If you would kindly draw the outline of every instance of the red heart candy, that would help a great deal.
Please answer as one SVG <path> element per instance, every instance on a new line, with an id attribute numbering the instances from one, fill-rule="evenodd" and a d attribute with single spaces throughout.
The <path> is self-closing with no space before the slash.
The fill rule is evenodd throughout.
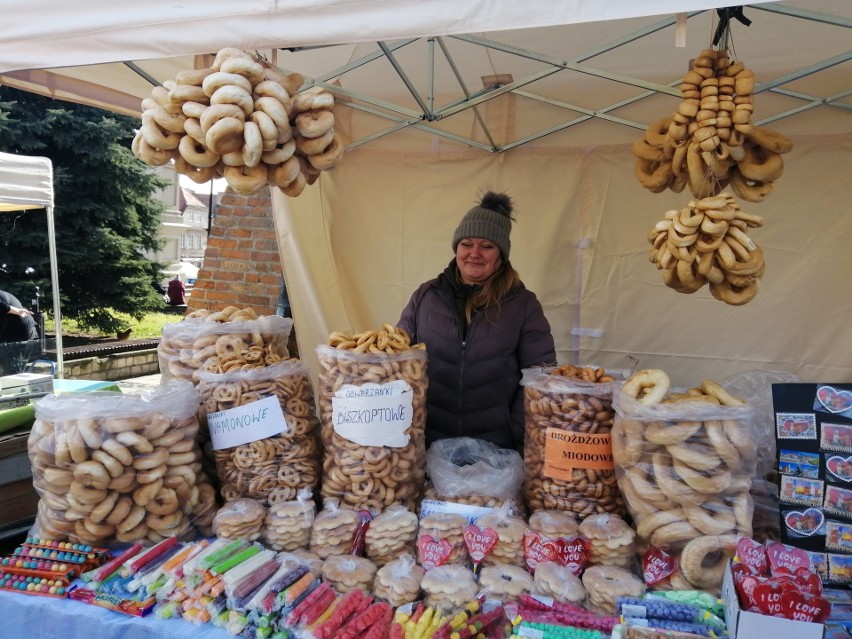
<path id="1" fill-rule="evenodd" d="M 785 592 L 794 592 L 785 590 L 785 585 L 778 583 L 770 583 L 768 579 L 766 582 L 756 585 L 751 594 L 755 606 L 761 613 L 772 616 L 783 616 L 784 609 L 782 605 L 782 596 Z M 791 587 L 788 583 L 786 587 Z"/>
<path id="2" fill-rule="evenodd" d="M 452 552 L 453 547 L 449 540 L 442 538 L 435 538 L 429 535 L 423 535 L 418 538 L 417 544 L 419 560 L 421 565 L 428 571 L 447 562 Z"/>
<path id="3" fill-rule="evenodd" d="M 756 587 L 762 584 L 762 578 L 755 575 L 745 575 L 735 582 L 735 587 L 739 595 L 741 605 L 744 609 L 751 610 L 756 608 L 753 594 Z"/>
<path id="4" fill-rule="evenodd" d="M 737 542 L 736 551 L 736 555 L 740 562 L 744 564 L 755 568 L 759 574 L 768 573 L 769 563 L 765 547 L 757 542 L 747 537 L 743 537 Z"/>
<path id="5" fill-rule="evenodd" d="M 661 550 L 653 546 L 648 548 L 643 557 L 643 581 L 647 586 L 651 586 L 660 582 L 670 577 L 673 573 L 679 569 L 679 563 L 676 558 Z"/>
<path id="6" fill-rule="evenodd" d="M 487 528 L 483 530 L 474 524 L 466 526 L 463 532 L 464 540 L 473 563 L 477 565 L 489 554 L 499 540 L 499 535 L 493 528 Z"/>
<path id="7" fill-rule="evenodd" d="M 569 568 L 573 573 L 579 575 L 586 565 L 590 548 L 590 542 L 584 537 L 579 535 L 571 538 L 561 537 L 554 540 L 558 562 L 562 565 Z"/>
<path id="8" fill-rule="evenodd" d="M 527 531 L 524 537 L 524 547 L 526 563 L 530 571 L 534 572 L 537 565 L 542 562 L 549 561 L 557 561 L 558 552 L 555 543 L 549 538 L 532 531 Z"/>
<path id="9" fill-rule="evenodd" d="M 798 573 L 788 577 L 800 592 L 812 595 L 822 595 L 823 590 L 821 578 L 816 574 L 811 572 L 805 575 L 799 574 Z"/>
<path id="10" fill-rule="evenodd" d="M 788 591 L 781 594 L 780 601 L 781 608 L 784 616 L 790 619 L 801 621 L 821 623 L 827 619 L 831 611 L 831 605 L 827 600 L 820 596 L 796 591 Z"/>
<path id="11" fill-rule="evenodd" d="M 777 542 L 769 542 L 766 547 L 771 572 L 774 574 L 780 568 L 786 568 L 792 573 L 801 568 L 811 569 L 811 565 L 810 558 L 805 550 Z"/>

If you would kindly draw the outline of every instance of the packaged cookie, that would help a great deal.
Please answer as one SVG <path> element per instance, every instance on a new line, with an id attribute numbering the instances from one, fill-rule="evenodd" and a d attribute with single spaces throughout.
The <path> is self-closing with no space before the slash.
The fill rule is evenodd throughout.
<path id="1" fill-rule="evenodd" d="M 464 530 L 468 523 L 467 519 L 461 514 L 453 513 L 434 512 L 423 516 L 419 523 L 417 538 L 418 555 L 419 561 L 423 567 L 429 570 L 437 566 L 448 564 L 463 564 L 467 562 L 468 556 L 464 538 Z"/>
<path id="2" fill-rule="evenodd" d="M 641 579 L 640 579 L 627 570 L 616 566 L 604 566 L 600 565 L 587 568 L 583 573 L 582 582 L 588 597 L 587 608 L 599 614 L 610 615 L 616 614 L 617 608 L 616 604 L 619 597 L 642 597 L 646 589 Z"/>
<path id="3" fill-rule="evenodd" d="M 102 547 L 115 541 L 125 543 L 140 541 L 157 542 L 169 537 L 193 537 L 199 533 L 209 536 L 216 505 L 214 492 L 202 470 L 197 440 L 199 396 L 190 383 L 175 381 L 161 386 L 146 395 L 103 392 L 74 395 L 47 395 L 35 404 L 36 418 L 28 438 L 28 452 L 33 470 L 33 484 L 41 500 L 33 534 L 42 538 L 64 539 Z"/>
<path id="4" fill-rule="evenodd" d="M 373 591 L 376 598 L 387 602 L 395 608 L 420 599 L 420 590 L 422 578 L 425 574 L 424 568 L 418 565 L 413 555 L 409 554 L 403 554 L 378 569 L 374 580 Z"/>
<path id="5" fill-rule="evenodd" d="M 589 552 L 587 561 L 588 565 L 614 565 L 629 569 L 633 568 L 635 563 L 635 531 L 618 515 L 607 513 L 603 513 L 585 518 L 579 526 L 579 533 L 589 541 Z"/>
<path id="6" fill-rule="evenodd" d="M 616 378 L 599 368 L 564 366 L 556 368 L 524 369 L 521 383 L 524 387 L 525 429 L 524 457 L 526 473 L 524 488 L 530 510 L 553 509 L 575 512 L 580 520 L 594 513 L 609 512 L 624 515 L 626 511 L 618 486 L 612 457 L 611 430 L 613 421 L 612 394 L 617 384 Z"/>
<path id="7" fill-rule="evenodd" d="M 524 536 L 527 528 L 525 520 L 509 514 L 508 506 L 504 506 L 477 518 L 474 523 L 482 530 L 491 529 L 497 533 L 497 540 L 490 552 L 482 560 L 480 565 L 485 566 L 503 564 L 509 564 L 522 567 L 526 566 L 526 562 L 524 550 Z"/>
<path id="8" fill-rule="evenodd" d="M 400 503 L 390 507 L 372 519 L 366 532 L 365 539 L 366 556 L 373 561 L 376 565 L 381 566 L 405 553 L 412 554 L 416 553 L 416 534 L 418 522 L 417 516 Z"/>
<path id="9" fill-rule="evenodd" d="M 228 502 L 219 509 L 213 520 L 213 532 L 217 537 L 225 539 L 242 539 L 253 541 L 260 538 L 266 515 L 266 510 L 261 502 L 251 499 L 243 498 Z"/>
<path id="10" fill-rule="evenodd" d="M 337 555 L 346 555 L 352 552 L 360 521 L 358 513 L 352 509 L 342 508 L 336 499 L 325 499 L 324 508 L 315 516 L 311 530 L 309 550 L 322 559 Z"/>
<path id="11" fill-rule="evenodd" d="M 533 589 L 533 576 L 525 569 L 515 565 L 505 564 L 494 564 L 482 567 L 479 573 L 479 585 L 489 598 L 504 601 L 517 599 L 522 594 L 530 593 Z"/>
<path id="12" fill-rule="evenodd" d="M 579 533 L 579 526 L 573 514 L 567 511 L 551 510 L 541 510 L 534 513 L 529 517 L 528 526 L 533 531 L 550 538 L 567 537 L 572 537 Z"/>
<path id="13" fill-rule="evenodd" d="M 670 380 L 664 371 L 646 368 L 629 377 L 613 397 L 616 414 L 613 430 L 613 452 L 620 485 L 636 527 L 637 551 L 643 554 L 652 546 L 678 559 L 684 580 L 679 582 L 684 589 L 719 589 L 728 558 L 732 558 L 737 538 L 752 536 L 753 503 L 750 491 L 756 460 L 756 446 L 748 427 L 753 410 L 746 402 L 731 395 L 717 383 L 707 379 L 698 387 L 679 392 L 670 391 Z"/>
<path id="14" fill-rule="evenodd" d="M 315 489 L 319 484 L 320 462 L 319 434 L 308 368 L 299 360 L 292 359 L 269 366 L 223 373 L 200 371 L 198 387 L 202 400 L 220 482 L 220 492 L 225 501 L 243 498 L 257 499 L 268 505 L 295 499 L 298 491 L 303 488 Z"/>
<path id="15" fill-rule="evenodd" d="M 291 551 L 308 547 L 316 509 L 312 496 L 312 491 L 308 488 L 304 488 L 299 491 L 296 500 L 273 503 L 268 509 L 262 533 L 262 538 L 268 547 L 278 551 Z"/>
<path id="16" fill-rule="evenodd" d="M 331 585 L 338 594 L 344 594 L 352 590 L 372 591 L 374 578 L 377 571 L 376 565 L 367 558 L 351 555 L 336 555 L 327 558 L 323 564 L 321 573 L 323 580 Z"/>
<path id="17" fill-rule="evenodd" d="M 439 609 L 444 612 L 459 609 L 476 596 L 479 589 L 474 573 L 470 569 L 458 565 L 450 564 L 436 567 L 426 572 L 421 582 L 421 588 L 424 594 L 424 600 L 425 604 Z"/>
<path id="18" fill-rule="evenodd" d="M 427 473 L 430 480 L 426 487 L 424 498 L 490 508 L 495 508 L 507 503 L 512 514 L 522 517 L 526 514 L 520 489 L 524 478 L 523 458 L 514 450 L 502 449 L 484 440 L 466 437 L 439 439 L 432 443 L 426 453 Z"/>
<path id="19" fill-rule="evenodd" d="M 559 602 L 583 606 L 586 599 L 586 591 L 580 578 L 569 568 L 553 561 L 545 561 L 537 564 L 534 577 L 534 584 L 533 593 L 540 595 L 550 597 Z"/>
<path id="20" fill-rule="evenodd" d="M 386 324 L 379 332 L 370 331 L 352 336 L 341 333 L 332 334 L 327 345 L 318 346 L 316 350 L 319 362 L 319 402 L 322 439 L 325 450 L 323 465 L 322 497 L 339 499 L 341 505 L 379 512 L 391 505 L 401 503 L 414 513 L 420 498 L 425 478 L 425 398 L 428 381 L 426 373 L 426 352 L 417 345 L 410 345 L 408 336 L 402 330 Z"/>

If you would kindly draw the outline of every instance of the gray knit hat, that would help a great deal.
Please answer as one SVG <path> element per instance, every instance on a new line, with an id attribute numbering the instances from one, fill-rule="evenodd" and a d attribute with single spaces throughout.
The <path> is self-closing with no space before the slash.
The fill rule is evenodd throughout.
<path id="1" fill-rule="evenodd" d="M 465 238 L 480 238 L 489 240 L 499 247 L 504 260 L 508 260 L 511 245 L 510 239 L 513 205 L 511 198 L 505 194 L 488 191 L 482 197 L 480 203 L 469 210 L 462 219 L 453 236 L 452 247 L 455 253 L 458 243 Z"/>

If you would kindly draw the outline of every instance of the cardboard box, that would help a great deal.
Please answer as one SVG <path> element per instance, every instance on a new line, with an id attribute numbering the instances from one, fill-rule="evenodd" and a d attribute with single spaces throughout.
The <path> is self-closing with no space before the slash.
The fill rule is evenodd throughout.
<path id="1" fill-rule="evenodd" d="M 0 490 L 0 531 L 25 525 L 30 525 L 37 514 L 37 508 L 39 497 L 34 488 L 32 479 L 30 478 L 4 485 Z"/>
<path id="2" fill-rule="evenodd" d="M 13 375 L 0 376 L 0 409 L 8 409 L 29 404 L 31 398 L 30 395 L 48 393 L 52 392 L 53 384 L 53 376 L 49 374 L 29 373 L 20 373 Z M 15 398 L 22 395 L 26 397 L 20 398 Z"/>
<path id="3" fill-rule="evenodd" d="M 722 586 L 722 597 L 725 607 L 725 618 L 730 639 L 766 639 L 770 638 L 823 639 L 824 629 L 824 624 L 785 619 L 742 610 L 739 603 L 731 572 L 731 566 L 730 561 L 726 568 Z"/>

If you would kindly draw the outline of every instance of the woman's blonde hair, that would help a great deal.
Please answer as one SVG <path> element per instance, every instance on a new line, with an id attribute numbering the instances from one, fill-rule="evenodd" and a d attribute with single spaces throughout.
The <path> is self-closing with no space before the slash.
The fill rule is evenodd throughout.
<path id="1" fill-rule="evenodd" d="M 499 313 L 500 304 L 507 294 L 521 283 L 517 272 L 507 260 L 482 286 L 479 290 L 467 299 L 465 307 L 465 315 L 467 323 L 471 323 L 475 310 L 484 309 L 487 317 L 492 310 Z M 460 279 L 457 268 L 457 275 Z"/>

